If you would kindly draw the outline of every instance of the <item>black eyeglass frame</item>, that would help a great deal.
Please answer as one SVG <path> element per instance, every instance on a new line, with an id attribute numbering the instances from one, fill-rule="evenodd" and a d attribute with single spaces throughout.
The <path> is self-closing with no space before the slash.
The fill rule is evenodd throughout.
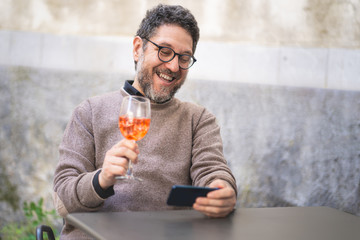
<path id="1" fill-rule="evenodd" d="M 158 56 L 159 60 L 165 63 L 172 61 L 176 56 L 179 56 L 179 58 L 183 56 L 187 56 L 191 58 L 192 59 L 192 63 L 186 68 L 180 66 L 180 63 L 178 67 L 184 70 L 188 69 L 193 66 L 193 65 L 197 60 L 194 56 L 186 54 L 182 54 L 176 53 L 173 49 L 169 47 L 161 46 L 155 43 L 147 38 L 141 38 L 150 42 L 155 45 L 158 49 Z M 160 55 L 160 51 L 165 48 L 170 50 L 174 53 L 172 58 L 169 60 L 165 61 L 161 59 Z"/>

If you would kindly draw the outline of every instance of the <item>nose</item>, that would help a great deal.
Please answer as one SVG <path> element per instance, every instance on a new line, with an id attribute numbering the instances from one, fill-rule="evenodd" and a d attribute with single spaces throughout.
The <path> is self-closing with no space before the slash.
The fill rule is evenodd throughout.
<path id="1" fill-rule="evenodd" d="M 165 66 L 170 70 L 173 72 L 178 72 L 179 70 L 179 59 L 177 55 L 169 62 L 165 63 Z"/>

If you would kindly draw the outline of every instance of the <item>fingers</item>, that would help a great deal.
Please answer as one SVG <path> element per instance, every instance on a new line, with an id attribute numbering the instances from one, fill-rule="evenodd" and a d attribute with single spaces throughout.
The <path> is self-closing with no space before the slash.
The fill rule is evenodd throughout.
<path id="1" fill-rule="evenodd" d="M 205 206 L 194 204 L 193 208 L 198 211 L 209 217 L 216 218 L 226 217 L 227 215 L 233 211 L 234 207 L 219 207 Z"/>
<path id="2" fill-rule="evenodd" d="M 125 174 L 128 167 L 129 161 L 127 158 L 123 157 L 118 157 L 110 155 L 109 155 L 105 157 L 105 159 L 102 168 L 103 175 L 108 178 L 114 177 L 119 175 L 123 175 Z"/>
<path id="3" fill-rule="evenodd" d="M 217 179 L 212 182 L 211 183 L 209 186 L 209 187 L 214 188 L 220 188 L 220 189 L 229 187 L 232 188 L 226 181 L 219 179 Z"/>
<path id="4" fill-rule="evenodd" d="M 194 203 L 200 206 L 206 206 L 224 208 L 231 207 L 231 208 L 235 206 L 236 202 L 236 201 L 235 197 L 226 198 L 220 199 L 214 199 L 202 197 L 198 197 Z"/>
<path id="5" fill-rule="evenodd" d="M 234 197 L 219 199 L 214 199 L 201 197 L 197 198 L 195 203 L 193 207 L 194 209 L 199 211 L 210 217 L 223 217 L 230 213 L 234 208 L 236 204 L 236 200 L 235 195 Z"/>
<path id="6" fill-rule="evenodd" d="M 221 189 L 207 193 L 207 197 L 201 197 L 197 198 L 193 206 L 194 209 L 201 212 L 206 215 L 210 217 L 223 217 L 227 216 L 231 212 L 232 212 L 236 204 L 236 195 L 234 189 L 226 182 L 222 180 L 217 180 L 208 186 L 211 187 L 216 187 Z"/>
<path id="7" fill-rule="evenodd" d="M 193 206 L 194 209 L 201 212 L 206 215 L 210 217 L 224 217 L 228 215 L 234 208 L 237 201 L 233 199 L 219 200 L 212 199 L 210 200 L 206 198 L 198 198 Z"/>
<path id="8" fill-rule="evenodd" d="M 101 172 L 99 176 L 99 182 L 100 186 L 104 189 L 108 188 L 116 182 L 115 176 L 125 175 L 128 168 L 129 162 L 130 161 L 135 164 L 137 163 L 139 151 L 138 146 L 135 141 L 128 140 L 124 139 L 116 144 L 109 150 L 107 152 L 105 156 Z"/>
<path id="9" fill-rule="evenodd" d="M 132 161 L 133 165 L 137 163 L 137 157 L 139 153 L 138 144 L 134 141 L 124 139 L 113 146 L 107 153 L 108 154 L 112 156 L 119 157 L 124 157 Z"/>

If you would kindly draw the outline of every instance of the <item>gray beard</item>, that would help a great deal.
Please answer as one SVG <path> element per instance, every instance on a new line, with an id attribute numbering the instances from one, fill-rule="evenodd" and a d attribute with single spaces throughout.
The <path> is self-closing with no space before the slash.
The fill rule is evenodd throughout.
<path id="1" fill-rule="evenodd" d="M 181 87 L 185 81 L 185 78 L 180 84 L 176 85 L 171 89 L 167 87 L 162 86 L 160 90 L 161 91 L 155 91 L 153 84 L 152 78 L 148 70 L 144 69 L 143 68 L 142 64 L 144 59 L 141 57 L 138 62 L 137 71 L 137 79 L 141 88 L 143 91 L 146 97 L 150 99 L 151 101 L 159 104 L 167 102 L 171 100 L 176 93 Z M 156 72 L 156 69 L 154 69 L 154 72 Z"/>

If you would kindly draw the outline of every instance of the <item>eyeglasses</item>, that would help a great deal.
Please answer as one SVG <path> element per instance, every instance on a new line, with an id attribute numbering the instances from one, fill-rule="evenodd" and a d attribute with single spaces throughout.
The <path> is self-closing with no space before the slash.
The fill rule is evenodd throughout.
<path id="1" fill-rule="evenodd" d="M 179 67 L 182 69 L 188 69 L 197 61 L 193 56 L 186 54 L 182 54 L 176 53 L 173 49 L 168 47 L 160 46 L 157 44 L 146 38 L 143 38 L 146 40 L 150 42 L 155 45 L 158 49 L 158 56 L 159 60 L 165 63 L 172 61 L 175 57 L 175 56 L 179 56 Z"/>

